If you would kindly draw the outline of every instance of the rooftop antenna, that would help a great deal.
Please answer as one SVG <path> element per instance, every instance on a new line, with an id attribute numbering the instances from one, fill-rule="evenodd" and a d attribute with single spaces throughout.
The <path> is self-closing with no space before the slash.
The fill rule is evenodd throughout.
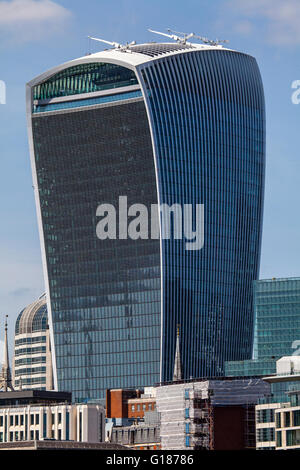
<path id="1" fill-rule="evenodd" d="M 165 33 L 154 30 L 153 30 L 149 28 L 148 31 L 153 33 L 167 37 L 172 39 L 177 42 L 182 44 L 186 44 L 187 40 L 195 35 L 193 34 L 195 33 L 188 33 L 190 34 L 185 33 L 172 34 L 176 32 L 171 31 L 173 30 L 167 29 L 171 34 Z M 178 34 L 179 34 L 181 35 L 179 36 Z"/>
<path id="2" fill-rule="evenodd" d="M 99 38 L 88 36 L 89 39 L 92 40 L 99 42 L 100 42 L 114 46 L 112 47 L 121 51 L 125 51 L 126 50 L 131 46 L 136 44 L 136 41 L 133 41 L 124 45 L 121 44 L 116 42 L 109 41 Z"/>
<path id="3" fill-rule="evenodd" d="M 195 36 L 195 34 L 193 33 L 186 33 L 182 32 L 174 31 L 168 28 L 167 31 L 176 35 L 180 35 L 180 38 L 181 36 L 183 42 L 186 43 L 188 39 L 189 39 Z"/>
<path id="4" fill-rule="evenodd" d="M 207 44 L 213 46 L 217 46 L 224 43 L 229 43 L 229 41 L 227 40 L 220 40 L 218 39 L 212 40 L 206 37 L 201 36 L 197 35 L 192 36 L 196 38 L 196 39 L 200 39 L 204 44 Z"/>

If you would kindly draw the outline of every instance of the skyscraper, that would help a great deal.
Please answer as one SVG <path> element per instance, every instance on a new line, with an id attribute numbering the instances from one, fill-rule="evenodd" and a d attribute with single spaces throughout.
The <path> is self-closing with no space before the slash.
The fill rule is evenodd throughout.
<path id="1" fill-rule="evenodd" d="M 253 329 L 251 282 L 258 277 L 261 238 L 265 159 L 265 119 L 263 89 L 258 67 L 254 57 L 218 46 L 181 43 L 150 43 L 107 50 L 60 65 L 32 80 L 27 87 L 27 112 L 31 159 L 47 292 L 50 328 L 53 336 L 55 376 L 59 389 L 72 391 L 76 399 L 103 396 L 106 388 L 142 387 L 161 381 L 172 381 L 176 343 L 176 325 L 180 323 L 180 339 L 182 374 L 184 378 L 223 375 L 224 360 L 246 359 L 251 356 Z M 159 233 L 141 231 L 140 236 L 128 237 L 126 221 L 120 213 L 125 211 L 129 221 L 142 210 L 141 205 L 150 213 L 156 207 L 169 207 L 170 237 L 163 235 L 163 216 L 159 217 Z M 176 217 L 184 205 L 191 208 L 194 221 L 196 208 L 203 207 L 201 243 L 196 239 L 187 246 L 195 227 L 185 227 L 185 237 L 176 236 L 175 218 L 180 230 L 184 221 Z M 100 239 L 97 229 L 99 221 L 112 207 L 119 208 L 111 238 Z"/>

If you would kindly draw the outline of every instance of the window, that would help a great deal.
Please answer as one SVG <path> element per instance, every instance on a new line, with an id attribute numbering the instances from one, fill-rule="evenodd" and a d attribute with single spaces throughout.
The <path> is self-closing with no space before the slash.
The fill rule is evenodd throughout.
<path id="1" fill-rule="evenodd" d="M 70 414 L 68 410 L 66 413 L 66 440 L 68 441 L 70 437 L 69 427 L 70 417 L 69 418 Z M 101 432 L 102 432 L 102 425 L 100 431 Z M 103 437 L 101 433 L 101 440 L 102 440 L 102 436 Z M 102 420 L 102 415 L 101 418 Z"/>
<path id="2" fill-rule="evenodd" d="M 296 426 L 300 426 L 300 410 L 297 410 L 293 412 L 293 425 Z"/>
<path id="3" fill-rule="evenodd" d="M 290 412 L 285 412 L 284 415 L 284 425 L 285 427 L 289 427 L 291 425 L 290 420 Z"/>
<path id="4" fill-rule="evenodd" d="M 10 426 L 13 426 L 14 422 L 14 417 L 12 414 L 10 417 Z"/>
<path id="5" fill-rule="evenodd" d="M 44 412 L 43 415 L 43 437 L 45 438 L 47 435 L 47 413 Z"/>
<path id="6" fill-rule="evenodd" d="M 38 426 L 39 422 L 39 414 L 36 414 L 36 418 L 35 422 Z"/>
<path id="7" fill-rule="evenodd" d="M 145 412 L 146 408 L 146 404 L 143 404 L 143 409 Z"/>
<path id="8" fill-rule="evenodd" d="M 275 417 L 274 416 L 274 410 L 272 409 L 261 409 L 263 410 L 258 410 L 257 415 L 257 422 L 260 423 L 269 423 L 274 422 Z"/>
<path id="9" fill-rule="evenodd" d="M 280 413 L 276 413 L 276 427 L 279 428 L 281 427 L 281 415 Z"/>
<path id="10" fill-rule="evenodd" d="M 131 411 L 135 411 L 135 405 L 131 405 Z"/>
<path id="11" fill-rule="evenodd" d="M 30 416 L 30 424 L 33 425 L 34 425 L 34 416 L 32 413 Z"/>
<path id="12" fill-rule="evenodd" d="M 257 434 L 257 441 L 260 442 L 264 442 L 275 441 L 275 429 L 273 428 L 261 428 L 263 429 L 258 429 Z"/>
<path id="13" fill-rule="evenodd" d="M 276 434 L 276 447 L 282 447 L 282 433 L 281 431 L 277 431 Z"/>
<path id="14" fill-rule="evenodd" d="M 19 417 L 17 414 L 15 417 L 15 425 L 18 426 L 19 424 Z"/>
<path id="15" fill-rule="evenodd" d="M 300 429 L 296 429 L 298 430 L 288 430 L 286 433 L 286 442 L 287 446 L 298 446 L 300 443 Z"/>

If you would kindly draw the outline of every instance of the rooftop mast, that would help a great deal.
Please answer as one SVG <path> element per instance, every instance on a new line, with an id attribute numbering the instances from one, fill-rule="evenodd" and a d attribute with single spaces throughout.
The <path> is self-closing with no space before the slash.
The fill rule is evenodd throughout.
<path id="1" fill-rule="evenodd" d="M 11 372 L 9 363 L 8 342 L 8 333 L 7 335 L 8 328 L 7 321 L 8 315 L 6 315 L 5 328 L 4 352 L 4 356 L 3 360 L 1 373 L 0 378 L 0 389 L 6 393 L 9 388 L 11 391 L 15 391 L 12 385 L 11 375 Z"/>
<path id="2" fill-rule="evenodd" d="M 121 44 L 116 42 L 109 41 L 99 38 L 88 36 L 88 38 L 95 41 L 100 42 L 113 46 L 113 48 L 117 49 L 121 51 L 125 51 L 131 46 L 137 44 L 135 43 L 137 42 L 133 41 L 124 45 Z"/>

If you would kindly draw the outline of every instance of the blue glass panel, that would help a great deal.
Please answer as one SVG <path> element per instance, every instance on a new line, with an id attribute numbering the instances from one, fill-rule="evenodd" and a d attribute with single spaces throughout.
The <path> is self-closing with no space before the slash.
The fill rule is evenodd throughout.
<path id="1" fill-rule="evenodd" d="M 142 92 L 139 90 L 129 92 L 111 95 L 79 100 L 70 101 L 59 103 L 54 103 L 38 105 L 34 105 L 33 109 L 33 113 L 37 113 L 53 111 L 76 108 L 87 106 L 124 100 L 138 97 L 142 96 Z"/>
<path id="2" fill-rule="evenodd" d="M 168 381 L 172 379 L 176 339 L 176 325 L 180 323 L 180 337 L 183 374 L 185 378 L 224 375 L 224 360 L 251 359 L 253 332 L 252 284 L 258 277 L 261 241 L 265 162 L 265 115 L 263 89 L 260 75 L 255 59 L 247 55 L 231 51 L 211 50 L 193 51 L 155 60 L 139 67 L 143 82 L 153 130 L 158 177 L 160 202 L 168 204 L 204 204 L 204 248 L 198 251 L 186 251 L 185 240 L 162 240 L 163 298 L 162 381 Z"/>

